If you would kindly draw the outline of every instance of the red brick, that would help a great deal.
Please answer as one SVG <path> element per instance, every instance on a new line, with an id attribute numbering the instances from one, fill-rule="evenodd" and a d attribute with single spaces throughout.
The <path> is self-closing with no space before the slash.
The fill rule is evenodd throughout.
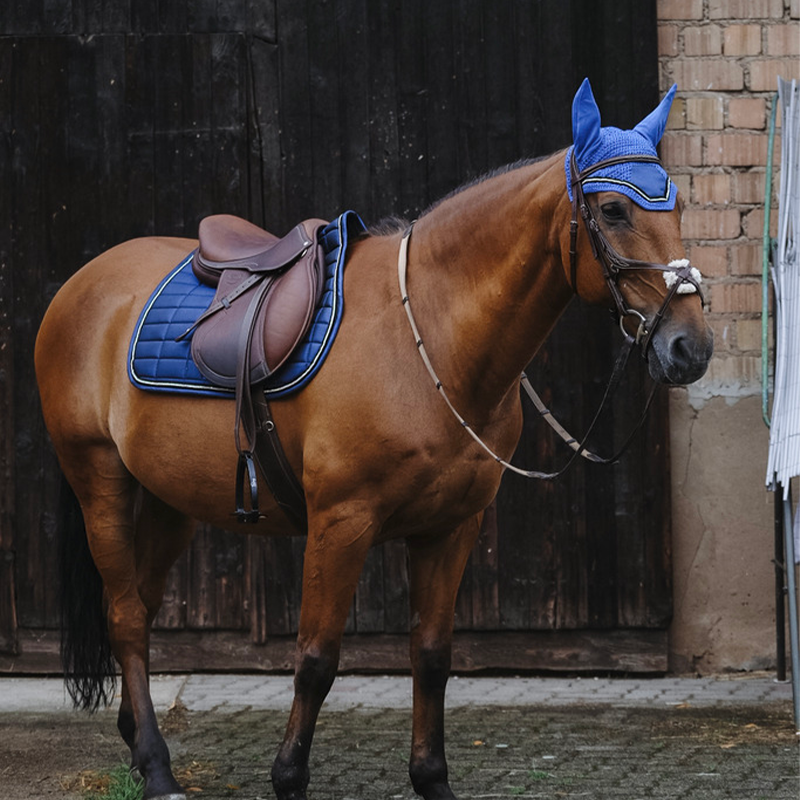
<path id="1" fill-rule="evenodd" d="M 744 88 L 744 75 L 742 67 L 737 63 L 733 61 L 721 59 L 698 58 L 672 62 L 672 76 L 681 91 L 739 91 Z"/>
<path id="2" fill-rule="evenodd" d="M 747 242 L 743 243 L 737 243 L 731 247 L 731 274 L 738 276 L 753 275 L 760 275 L 762 271 L 762 244 L 754 242 Z"/>
<path id="3" fill-rule="evenodd" d="M 761 242 L 763 239 L 763 231 L 765 214 L 764 213 L 763 207 L 758 207 L 744 214 L 743 221 L 743 229 L 746 235 L 750 238 Z M 770 236 L 777 236 L 778 215 L 773 212 L 770 216 Z"/>
<path id="4" fill-rule="evenodd" d="M 709 135 L 707 139 L 705 163 L 709 165 L 748 166 L 760 166 L 766 164 L 768 138 L 766 134 L 740 133 L 723 133 Z"/>
<path id="5" fill-rule="evenodd" d="M 684 201 L 688 201 L 691 196 L 691 182 L 692 176 L 688 174 L 684 174 L 673 172 L 671 172 L 670 177 L 673 183 L 676 185 L 681 196 Z"/>
<path id="6" fill-rule="evenodd" d="M 708 0 L 709 19 L 732 19 L 737 20 L 763 18 L 773 18 L 780 19 L 783 15 L 783 0 Z"/>
<path id="7" fill-rule="evenodd" d="M 680 97 L 676 97 L 673 102 L 668 119 L 666 129 L 669 130 L 678 130 L 686 128 L 686 100 Z"/>
<path id="8" fill-rule="evenodd" d="M 699 205 L 720 205 L 727 204 L 731 199 L 730 184 L 730 175 L 723 173 L 709 173 L 693 176 L 693 202 Z"/>
<path id="9" fill-rule="evenodd" d="M 757 55 L 762 52 L 761 42 L 762 38 L 762 29 L 760 25 L 751 24 L 733 25 L 726 28 L 724 32 L 724 55 L 731 56 Z"/>
<path id="10" fill-rule="evenodd" d="M 766 102 L 764 98 L 733 98 L 729 101 L 728 120 L 730 126 L 736 128 L 764 129 L 766 125 Z"/>
<path id="11" fill-rule="evenodd" d="M 765 184 L 765 172 L 761 171 L 750 171 L 746 172 L 736 172 L 732 177 L 732 200 L 737 203 L 755 204 L 764 202 Z"/>
<path id="12" fill-rule="evenodd" d="M 739 350 L 744 351 L 760 351 L 762 347 L 762 335 L 763 327 L 760 319 L 744 319 L 733 321 L 736 337 L 736 345 Z M 773 339 L 773 327 L 770 323 L 767 327 L 768 342 L 768 346 L 772 347 Z"/>
<path id="13" fill-rule="evenodd" d="M 717 25 L 706 25 L 704 26 L 687 26 L 684 30 L 683 36 L 684 40 L 684 53 L 688 56 L 703 56 L 718 55 L 722 53 L 722 31 Z"/>
<path id="14" fill-rule="evenodd" d="M 724 126 L 724 105 L 721 97 L 687 97 L 686 102 L 686 125 L 688 130 L 721 130 Z"/>
<path id="15" fill-rule="evenodd" d="M 666 165 L 682 167 L 687 166 L 699 166 L 703 164 L 702 153 L 702 137 L 698 135 L 679 134 L 667 132 L 662 139 L 661 146 L 662 159 Z"/>
<path id="16" fill-rule="evenodd" d="M 751 62 L 748 87 L 751 91 L 777 91 L 777 81 L 778 75 L 786 80 L 800 79 L 800 59 L 782 58 L 780 59 L 756 60 Z"/>
<path id="17" fill-rule="evenodd" d="M 737 239 L 741 232 L 740 212 L 735 209 L 708 209 L 691 207 L 687 209 L 684 214 L 682 224 L 682 234 L 686 239 L 707 240 Z"/>
<path id="18" fill-rule="evenodd" d="M 657 15 L 658 19 L 703 19 L 703 0 L 657 0 Z"/>
<path id="19" fill-rule="evenodd" d="M 676 56 L 678 53 L 678 25 L 659 24 L 657 32 L 658 38 L 658 52 L 659 56 Z"/>
<path id="20" fill-rule="evenodd" d="M 690 260 L 700 271 L 703 276 L 707 278 L 715 278 L 726 277 L 728 270 L 728 249 L 727 245 L 698 245 L 696 244 L 689 247 L 688 251 Z"/>
<path id="21" fill-rule="evenodd" d="M 760 312 L 762 303 L 762 292 L 760 282 L 736 282 L 726 281 L 711 285 L 711 297 L 710 310 L 714 313 L 753 313 Z"/>
<path id="22" fill-rule="evenodd" d="M 796 24 L 782 25 L 772 25 L 767 28 L 767 53 L 772 56 L 800 55 L 800 29 Z"/>
<path id="23" fill-rule="evenodd" d="M 714 356 L 719 357 L 722 352 L 730 353 L 733 348 L 733 341 L 734 321 L 727 317 L 707 319 L 707 323 L 712 330 L 714 335 Z"/>

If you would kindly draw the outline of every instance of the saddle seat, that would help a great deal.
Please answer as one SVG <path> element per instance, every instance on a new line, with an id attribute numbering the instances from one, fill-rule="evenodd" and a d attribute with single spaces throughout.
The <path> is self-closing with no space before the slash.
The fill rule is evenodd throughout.
<path id="1" fill-rule="evenodd" d="M 282 239 L 245 220 L 231 215 L 215 215 L 202 219 L 199 230 L 199 246 L 193 260 L 192 269 L 198 280 L 217 289 L 212 303 L 193 325 L 192 356 L 200 372 L 214 384 L 229 387 L 235 386 L 244 346 L 248 348 L 249 374 L 246 381 L 251 385 L 259 383 L 283 364 L 309 327 L 324 280 L 324 257 L 320 251 L 317 233 L 326 224 L 323 220 L 311 219 L 297 225 Z"/>

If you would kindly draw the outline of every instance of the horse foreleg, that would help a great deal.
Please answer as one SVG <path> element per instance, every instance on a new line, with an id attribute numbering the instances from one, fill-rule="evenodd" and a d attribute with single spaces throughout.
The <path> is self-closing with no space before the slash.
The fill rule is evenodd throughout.
<path id="1" fill-rule="evenodd" d="M 112 651 L 121 668 L 123 684 L 122 717 L 118 720 L 121 733 L 131 747 L 133 763 L 145 779 L 145 798 L 149 800 L 185 797 L 170 768 L 169 751 L 159 732 L 148 686 L 148 647 L 149 613 L 138 587 L 134 506 L 137 484 L 122 463 L 114 447 L 96 446 L 72 455 L 65 471 L 81 503 L 91 554 L 103 581 L 107 603 L 108 634 Z"/>
<path id="2" fill-rule="evenodd" d="M 481 520 L 479 516 L 465 522 L 450 535 L 431 540 L 408 540 L 411 617 L 411 657 L 413 680 L 413 731 L 409 772 L 415 791 L 426 800 L 456 800 L 449 784 L 444 742 L 444 702 L 445 690 L 450 671 L 454 610 L 459 585 L 470 553 L 479 534 Z"/>
<path id="3" fill-rule="evenodd" d="M 309 534 L 305 552 L 301 611 L 296 651 L 294 698 L 284 739 L 272 767 L 273 788 L 279 800 L 305 800 L 310 776 L 308 765 L 311 746 L 318 714 L 332 684 L 338 667 L 341 639 L 360 573 L 372 539 L 374 526 L 371 520 L 360 522 L 352 518 L 340 519 L 329 525 L 315 525 L 310 519 Z"/>

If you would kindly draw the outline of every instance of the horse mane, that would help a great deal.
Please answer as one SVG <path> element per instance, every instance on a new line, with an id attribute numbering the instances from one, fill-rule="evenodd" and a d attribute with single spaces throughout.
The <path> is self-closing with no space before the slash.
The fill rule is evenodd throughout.
<path id="1" fill-rule="evenodd" d="M 410 225 L 411 221 L 397 215 L 391 215 L 381 219 L 376 223 L 368 226 L 367 230 L 361 237 L 376 236 L 388 236 L 404 232 Z"/>
<path id="2" fill-rule="evenodd" d="M 418 218 L 422 218 L 434 210 L 443 203 L 471 188 L 494 178 L 540 162 L 550 158 L 552 154 L 530 158 L 524 158 L 490 170 L 478 176 L 468 180 L 432 203 L 420 213 Z M 395 215 L 390 215 L 369 226 L 362 237 L 393 235 L 404 232 L 412 222 L 406 218 Z"/>

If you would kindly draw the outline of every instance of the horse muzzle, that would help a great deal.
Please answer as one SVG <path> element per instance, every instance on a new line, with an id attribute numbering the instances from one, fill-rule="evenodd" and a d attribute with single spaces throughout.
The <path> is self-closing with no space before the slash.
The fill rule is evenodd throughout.
<path id="1" fill-rule="evenodd" d="M 703 330 L 693 331 L 677 325 L 671 325 L 665 321 L 654 333 L 644 354 L 647 361 L 651 377 L 657 382 L 670 385 L 688 385 L 698 380 L 705 374 L 713 352 L 713 331 L 707 326 L 703 324 Z"/>

